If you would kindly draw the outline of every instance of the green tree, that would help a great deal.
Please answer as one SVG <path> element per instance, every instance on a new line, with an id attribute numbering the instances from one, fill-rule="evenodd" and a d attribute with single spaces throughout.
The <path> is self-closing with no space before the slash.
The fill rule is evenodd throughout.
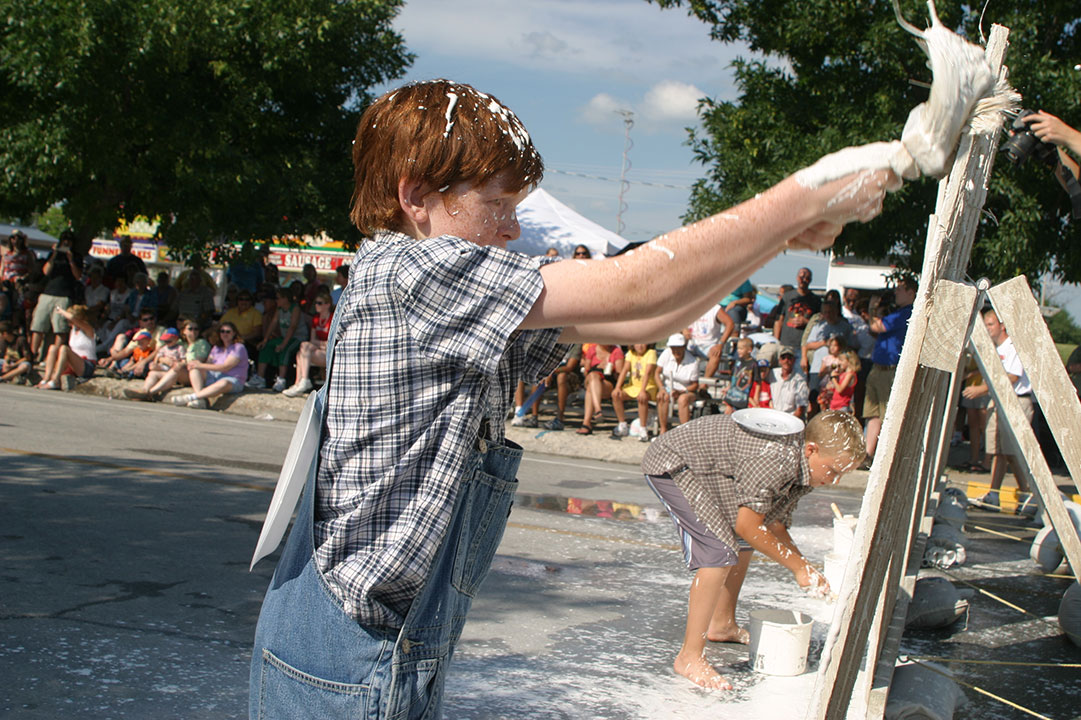
<path id="1" fill-rule="evenodd" d="M 1067 311 L 1060 311 L 1046 319 L 1047 326 L 1055 342 L 1061 344 L 1081 344 L 1081 329 Z"/>
<path id="2" fill-rule="evenodd" d="M 733 103 L 707 98 L 701 108 L 701 130 L 690 130 L 690 144 L 708 174 L 694 186 L 686 219 L 697 219 L 748 198 L 824 154 L 849 145 L 899 138 L 909 110 L 926 99 L 931 73 L 913 38 L 897 25 L 890 0 L 648 0 L 664 7 L 681 7 L 710 26 L 711 37 L 721 42 L 746 42 L 757 55 L 733 63 L 739 96 Z M 1067 222 L 1069 199 L 1048 169 L 1034 160 L 1015 168 L 1002 155 L 998 157 L 968 273 L 999 280 L 1025 273 L 1034 278 L 1045 272 L 1070 281 L 1081 277 L 1081 221 Z M 1073 69 L 1081 55 L 1081 6 L 1074 0 L 1022 0 L 989 5 L 983 33 L 995 22 L 1010 28 L 1007 64 L 1012 85 L 1022 93 L 1026 108 L 1047 110 L 1076 126 L 1081 124 L 1081 73 Z M 887 199 L 882 217 L 867 225 L 848 225 L 838 242 L 839 251 L 893 261 L 917 271 L 921 265 L 928 213 L 933 212 L 937 182 L 921 178 Z M 979 43 L 980 4 L 937 3 L 943 23 Z M 930 24 L 923 1 L 905 0 L 900 4 L 908 20 L 920 28 Z"/>
<path id="3" fill-rule="evenodd" d="M 0 213 L 27 217 L 60 201 L 82 243 L 124 218 L 161 216 L 160 236 L 184 258 L 204 255 L 211 246 L 227 241 L 324 231 L 345 242 L 358 240 L 347 218 L 352 173 L 349 150 L 359 112 L 371 101 L 369 87 L 400 75 L 413 59 L 390 26 L 401 0 L 101 0 L 79 4 L 64 0 L 0 0 Z"/>

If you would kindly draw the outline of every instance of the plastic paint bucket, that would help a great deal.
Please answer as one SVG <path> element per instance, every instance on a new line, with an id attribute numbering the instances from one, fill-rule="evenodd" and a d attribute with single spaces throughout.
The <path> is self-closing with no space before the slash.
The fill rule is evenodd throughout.
<path id="1" fill-rule="evenodd" d="M 755 610 L 750 613 L 750 633 L 749 656 L 754 671 L 765 674 L 783 676 L 801 675 L 806 669 L 813 620 L 808 614 L 787 610 Z"/>
<path id="2" fill-rule="evenodd" d="M 848 556 L 832 552 L 826 554 L 824 560 L 824 574 L 829 585 L 833 593 L 838 593 L 842 583 L 846 569 Z"/>
<path id="3" fill-rule="evenodd" d="M 833 541 L 834 553 L 843 557 L 847 557 L 853 544 L 856 525 L 859 519 L 856 516 L 846 515 L 841 518 L 834 517 L 833 524 Z"/>

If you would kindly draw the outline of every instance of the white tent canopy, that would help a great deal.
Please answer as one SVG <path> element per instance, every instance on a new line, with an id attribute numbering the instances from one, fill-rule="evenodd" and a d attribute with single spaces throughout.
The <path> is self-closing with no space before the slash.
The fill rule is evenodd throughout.
<path id="1" fill-rule="evenodd" d="M 521 237 L 508 245 L 508 249 L 532 255 L 543 255 L 549 247 L 556 247 L 564 258 L 570 257 L 575 246 L 581 244 L 589 248 L 594 257 L 615 252 L 627 244 L 627 240 L 579 214 L 542 189 L 537 187 L 517 208 L 517 215 L 521 230 Z"/>

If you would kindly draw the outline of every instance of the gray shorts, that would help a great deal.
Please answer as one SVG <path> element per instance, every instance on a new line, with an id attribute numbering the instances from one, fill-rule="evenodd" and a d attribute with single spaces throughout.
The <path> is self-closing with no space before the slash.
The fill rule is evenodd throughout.
<path id="1" fill-rule="evenodd" d="M 733 549 L 708 529 L 697 517 L 686 498 L 670 476 L 666 475 L 645 475 L 647 483 L 664 504 L 674 523 L 681 540 L 685 561 L 691 571 L 704 567 L 729 567 L 738 563 L 738 552 L 751 549 L 749 545 L 740 542 L 737 549 Z"/>
<path id="2" fill-rule="evenodd" d="M 70 325 L 67 319 L 54 310 L 58 307 L 66 309 L 71 305 L 69 297 L 63 297 L 41 294 L 38 299 L 31 321 L 31 332 L 46 333 L 51 330 L 56 334 L 68 332 Z"/>

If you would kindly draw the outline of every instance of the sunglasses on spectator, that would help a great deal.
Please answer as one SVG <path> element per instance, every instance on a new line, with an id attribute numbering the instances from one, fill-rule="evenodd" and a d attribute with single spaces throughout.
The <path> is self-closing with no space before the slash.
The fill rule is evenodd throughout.
<path id="1" fill-rule="evenodd" d="M 573 254 L 574 257 L 589 257 L 589 253 L 584 251 L 578 251 Z"/>
<path id="2" fill-rule="evenodd" d="M 223 328 L 219 330 L 220 335 L 221 334 L 232 334 L 235 332 L 232 330 Z"/>
<path id="3" fill-rule="evenodd" d="M 325 301 L 316 300 L 315 303 L 315 305 L 328 305 L 329 303 Z"/>
<path id="4" fill-rule="evenodd" d="M 152 317 L 140 317 L 140 322 L 152 322 L 156 319 Z"/>

